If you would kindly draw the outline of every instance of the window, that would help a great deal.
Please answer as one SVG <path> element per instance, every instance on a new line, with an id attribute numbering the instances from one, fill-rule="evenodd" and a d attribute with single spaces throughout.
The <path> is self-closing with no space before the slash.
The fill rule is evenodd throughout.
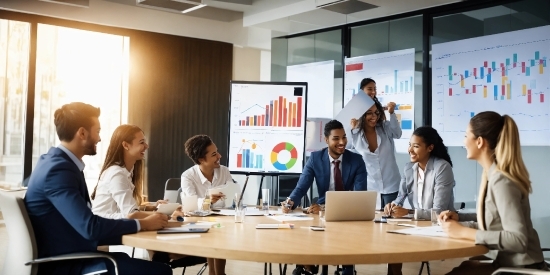
<path id="1" fill-rule="evenodd" d="M 0 102 L 0 188 L 11 189 L 19 188 L 21 184 L 23 176 L 23 157 L 26 103 L 27 92 L 30 39 L 30 23 L 7 20 L 0 20 L 0 91 L 2 99 Z"/>
<path id="2" fill-rule="evenodd" d="M 33 168 L 40 155 L 45 153 L 53 146 L 57 146 L 59 142 L 53 122 L 53 115 L 56 109 L 67 103 L 78 101 L 84 102 L 100 108 L 101 137 L 102 141 L 97 145 L 97 156 L 85 156 L 83 161 L 87 164 L 84 172 L 89 189 L 93 189 L 98 179 L 100 170 L 105 158 L 111 135 L 116 127 L 127 122 L 129 38 L 121 36 L 42 24 L 38 24 L 37 54 L 35 104 L 33 150 Z"/>

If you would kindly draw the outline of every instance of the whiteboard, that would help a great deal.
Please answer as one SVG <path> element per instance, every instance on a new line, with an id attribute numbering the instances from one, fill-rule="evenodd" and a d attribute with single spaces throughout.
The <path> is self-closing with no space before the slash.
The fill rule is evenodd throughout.
<path id="1" fill-rule="evenodd" d="M 518 124 L 522 145 L 534 146 L 539 145 L 546 146 L 550 145 L 550 71 L 548 64 L 550 53 L 550 26 L 540 27 L 432 45 L 432 125 L 438 130 L 447 146 L 462 146 L 465 131 L 471 117 L 482 111 L 493 111 L 511 116 Z"/>
<path id="2" fill-rule="evenodd" d="M 254 174 L 270 174 L 274 173 L 289 174 L 301 173 L 303 168 L 305 143 L 307 94 L 308 87 L 306 82 L 254 82 L 232 81 L 230 106 L 228 167 L 231 172 Z"/>
<path id="3" fill-rule="evenodd" d="M 310 96 L 307 103 L 308 117 L 306 118 L 333 118 L 334 112 L 334 106 L 333 102 L 334 96 L 334 60 L 326 61 L 290 66 L 287 67 L 287 81 L 292 82 L 308 82 L 308 92 Z"/>
<path id="4" fill-rule="evenodd" d="M 408 144 L 411 136 L 414 130 L 414 100 L 415 96 L 414 73 L 414 67 L 415 63 L 414 56 L 414 48 L 376 54 L 354 57 L 345 59 L 344 106 L 348 103 L 354 95 L 364 92 L 360 89 L 360 82 L 365 78 L 372 78 L 376 83 L 378 100 L 385 106 L 389 102 L 395 102 L 397 105 L 395 112 L 398 118 L 402 130 L 402 134 L 401 138 L 395 140 L 396 151 L 406 153 L 408 149 Z M 386 118 L 389 119 L 389 113 L 386 112 Z"/>

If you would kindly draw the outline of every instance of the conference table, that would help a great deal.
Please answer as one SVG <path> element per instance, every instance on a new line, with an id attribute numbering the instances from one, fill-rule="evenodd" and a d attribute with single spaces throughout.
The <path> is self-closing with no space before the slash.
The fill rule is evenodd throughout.
<path id="1" fill-rule="evenodd" d="M 476 245 L 471 241 L 437 237 L 430 237 L 395 234 L 386 231 L 407 228 L 393 223 L 375 223 L 371 221 L 339 222 L 325 222 L 325 231 L 314 231 L 309 229 L 309 225 L 320 225 L 318 215 L 311 215 L 313 220 L 287 222 L 294 224 L 294 229 L 256 229 L 256 224 L 274 224 L 281 223 L 267 216 L 246 216 L 244 223 L 235 223 L 233 216 L 213 216 L 201 218 L 185 218 L 185 223 L 203 220 L 217 223 L 206 233 L 197 238 L 159 240 L 155 231 L 124 235 L 121 241 L 125 245 L 158 251 L 232 260 L 272 263 L 293 263 L 317 265 L 378 264 L 384 263 L 417 262 L 476 256 L 488 253 L 486 246 Z M 430 226 L 431 221 L 408 222 L 420 226 Z"/>

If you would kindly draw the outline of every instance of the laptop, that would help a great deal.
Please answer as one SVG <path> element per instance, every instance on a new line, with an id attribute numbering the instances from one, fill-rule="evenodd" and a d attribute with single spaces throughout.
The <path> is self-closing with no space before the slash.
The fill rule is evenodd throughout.
<path id="1" fill-rule="evenodd" d="M 325 221 L 372 221 L 375 217 L 375 211 L 378 193 L 375 191 L 327 191 L 325 195 Z"/>

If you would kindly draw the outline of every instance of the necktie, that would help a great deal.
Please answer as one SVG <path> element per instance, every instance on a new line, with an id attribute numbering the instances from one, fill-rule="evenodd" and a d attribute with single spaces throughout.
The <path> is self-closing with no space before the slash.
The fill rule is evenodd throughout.
<path id="1" fill-rule="evenodd" d="M 344 187 L 342 179 L 342 175 L 339 166 L 340 160 L 335 160 L 333 161 L 334 167 L 334 176 L 335 190 L 338 191 L 344 191 Z"/>

